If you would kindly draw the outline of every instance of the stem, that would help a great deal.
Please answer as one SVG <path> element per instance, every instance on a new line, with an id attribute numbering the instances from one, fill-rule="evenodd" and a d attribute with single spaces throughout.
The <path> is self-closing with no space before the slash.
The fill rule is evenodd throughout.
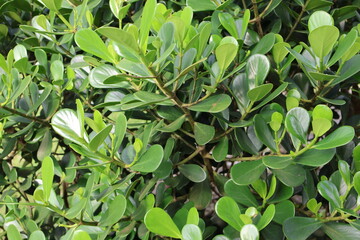
<path id="1" fill-rule="evenodd" d="M 50 126 L 50 125 L 47 120 L 42 119 L 32 116 L 30 116 L 24 113 L 18 111 L 18 110 L 10 108 L 9 107 L 0 105 L 0 108 L 2 108 L 16 115 L 18 115 L 22 117 L 26 118 L 39 123 L 45 125 Z"/>
<path id="2" fill-rule="evenodd" d="M 297 18 L 295 23 L 292 27 L 288 35 L 285 39 L 285 42 L 288 41 L 291 36 L 299 23 L 302 17 L 306 10 L 306 8 L 308 4 L 310 1 L 311 0 L 307 0 L 305 4 L 302 7 L 302 9 L 298 16 L 298 18 Z"/>
<path id="3" fill-rule="evenodd" d="M 259 14 L 258 8 L 256 0 L 252 0 L 252 3 L 254 8 L 255 20 L 257 24 L 257 26 L 259 33 L 260 37 L 264 36 L 263 35 L 263 32 L 261 24 L 261 18 Z"/>
<path id="4" fill-rule="evenodd" d="M 198 146 L 196 150 L 193 153 L 183 160 L 176 164 L 176 166 L 182 165 L 186 163 L 191 160 L 196 156 L 202 151 L 206 148 L 203 146 Z"/>
<path id="5" fill-rule="evenodd" d="M 63 22 L 71 31 L 74 31 L 74 28 L 66 19 L 61 13 L 57 11 L 56 13 L 57 15 Z"/>

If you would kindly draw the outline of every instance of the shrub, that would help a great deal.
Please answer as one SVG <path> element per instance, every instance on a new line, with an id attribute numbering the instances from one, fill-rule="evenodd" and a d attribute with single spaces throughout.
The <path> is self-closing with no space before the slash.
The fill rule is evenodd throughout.
<path id="1" fill-rule="evenodd" d="M 151 239 L 216 240 L 239 239 L 245 240 L 266 239 L 360 239 L 360 149 L 358 145 L 359 114 L 360 28 L 357 1 L 298 0 L 294 1 L 227 1 L 199 0 L 175 1 L 69 0 L 14 1 L 1 1 L 0 36 L 7 48 L 0 57 L 0 84 L 1 196 L 0 234 L 10 240 L 27 239 Z"/>

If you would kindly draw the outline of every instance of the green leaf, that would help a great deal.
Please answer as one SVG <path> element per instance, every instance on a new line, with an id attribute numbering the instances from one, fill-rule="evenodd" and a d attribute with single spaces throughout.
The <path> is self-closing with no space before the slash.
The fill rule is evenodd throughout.
<path id="1" fill-rule="evenodd" d="M 272 49 L 273 58 L 276 64 L 280 64 L 284 59 L 289 52 L 290 51 L 286 48 L 290 48 L 290 44 L 285 42 L 279 42 L 275 44 Z"/>
<path id="2" fill-rule="evenodd" d="M 109 125 L 103 129 L 97 134 L 94 136 L 90 142 L 89 146 L 92 151 L 96 152 L 101 145 L 104 144 L 105 140 L 109 135 L 111 131 L 113 126 L 111 125 Z"/>
<path id="3" fill-rule="evenodd" d="M 336 152 L 334 147 L 334 149 L 326 150 L 310 149 L 295 158 L 296 159 L 293 160 L 299 164 L 307 166 L 318 167 L 326 164 L 331 161 L 334 156 Z"/>
<path id="4" fill-rule="evenodd" d="M 290 114 L 288 114 L 292 112 L 289 111 L 285 119 L 285 126 L 288 132 L 290 133 L 298 139 L 304 144 L 306 143 L 307 139 L 306 140 L 307 135 L 302 126 L 300 121 L 294 115 Z"/>
<path id="5" fill-rule="evenodd" d="M 253 155 L 258 155 L 258 151 L 257 148 L 250 139 L 249 137 L 241 127 L 235 129 L 235 135 L 236 141 L 239 145 L 241 149 L 242 150 L 246 152 L 250 153 Z"/>
<path id="6" fill-rule="evenodd" d="M 17 86 L 15 92 L 14 90 L 8 102 L 11 102 L 18 98 L 28 87 L 32 80 L 33 79 L 29 76 L 28 76 L 21 80 L 21 81 L 19 85 Z"/>
<path id="7" fill-rule="evenodd" d="M 314 30 L 320 27 L 325 26 L 332 26 L 334 25 L 334 21 L 331 15 L 328 13 L 324 11 L 315 11 L 310 17 L 308 23 L 309 32 L 311 33 Z"/>
<path id="8" fill-rule="evenodd" d="M 220 12 L 218 15 L 219 20 L 223 27 L 229 32 L 231 36 L 237 39 L 239 38 L 236 25 L 234 19 L 231 14 L 224 12 Z"/>
<path id="9" fill-rule="evenodd" d="M 290 165 L 293 161 L 293 160 L 291 157 L 287 156 L 264 156 L 262 159 L 264 165 L 270 168 L 275 169 L 282 169 Z"/>
<path id="10" fill-rule="evenodd" d="M 215 128 L 212 126 L 196 122 L 195 123 L 194 130 L 195 138 L 196 142 L 200 145 L 204 145 L 213 139 L 213 138 L 215 134 Z"/>
<path id="11" fill-rule="evenodd" d="M 51 123 L 53 127 L 53 128 L 57 133 L 63 137 L 72 141 L 80 145 L 86 144 L 87 140 L 87 138 L 84 139 L 85 136 L 81 136 L 82 129 L 81 128 L 81 124 L 76 113 L 73 110 L 64 108 L 64 109 L 59 110 L 53 117 Z"/>
<path id="12" fill-rule="evenodd" d="M 121 219 L 125 212 L 127 203 L 126 198 L 122 195 L 118 195 L 108 204 L 108 208 L 106 211 L 101 217 L 99 224 L 101 226 L 111 226 L 118 222 Z"/>
<path id="13" fill-rule="evenodd" d="M 115 61 L 113 57 L 108 50 L 106 46 L 99 36 L 93 31 L 89 29 L 82 29 L 78 31 L 77 31 L 75 35 L 75 41 L 78 46 L 84 51 L 92 54 L 105 60 L 109 62 L 115 63 Z"/>
<path id="14" fill-rule="evenodd" d="M 291 187 L 295 187 L 300 185 L 304 182 L 306 173 L 302 166 L 297 165 L 290 165 L 283 169 L 272 169 L 272 171 L 279 180 L 287 186 Z"/>
<path id="15" fill-rule="evenodd" d="M 209 0 L 187 0 L 186 3 L 186 5 L 191 7 L 195 12 L 200 11 L 204 11 L 215 10 L 217 6 L 216 5 L 213 1 Z"/>
<path id="16" fill-rule="evenodd" d="M 354 176 L 353 181 L 354 187 L 356 191 L 358 194 L 359 196 L 360 194 L 360 172 L 357 172 Z"/>
<path id="17" fill-rule="evenodd" d="M 324 118 L 330 121 L 334 120 L 333 119 L 333 113 L 331 109 L 327 106 L 322 104 L 319 104 L 313 109 L 312 116 L 313 119 Z"/>
<path id="18" fill-rule="evenodd" d="M 48 156 L 43 159 L 41 169 L 43 185 L 44 196 L 44 200 L 47 202 L 49 200 L 50 194 L 52 187 L 54 175 L 54 166 L 52 158 Z"/>
<path id="19" fill-rule="evenodd" d="M 270 204 L 266 209 L 260 219 L 257 223 L 256 226 L 259 231 L 263 229 L 271 222 L 275 215 L 275 206 L 272 204 Z"/>
<path id="20" fill-rule="evenodd" d="M 147 0 L 143 9 L 141 16 L 141 20 L 139 38 L 139 44 L 141 49 L 143 53 L 146 53 L 148 41 L 148 37 L 150 29 L 153 19 L 155 15 L 156 0 Z"/>
<path id="21" fill-rule="evenodd" d="M 128 80 L 124 78 L 116 68 L 110 65 L 105 64 L 100 66 L 99 66 L 92 69 L 89 75 L 89 79 L 90 85 L 96 88 L 117 88 L 129 86 Z"/>
<path id="22" fill-rule="evenodd" d="M 226 196 L 221 198 L 220 198 L 217 202 L 215 206 L 215 211 L 218 216 L 232 227 L 238 231 L 240 231 L 243 225 L 244 225 L 242 221 L 240 219 L 240 215 L 241 213 L 239 208 L 237 204 L 232 198 Z"/>
<path id="23" fill-rule="evenodd" d="M 327 120 L 329 119 L 321 118 L 317 118 L 312 121 L 312 125 L 313 131 L 315 135 L 315 136 L 319 137 L 326 133 L 331 127 L 331 121 Z"/>
<path id="24" fill-rule="evenodd" d="M 215 161 L 219 162 L 223 161 L 226 157 L 228 153 L 229 145 L 229 141 L 227 137 L 228 136 L 224 136 L 224 137 L 220 139 L 219 143 L 215 146 L 212 152 L 212 155 Z"/>
<path id="25" fill-rule="evenodd" d="M 295 240 L 305 240 L 314 232 L 322 226 L 322 223 L 318 221 L 318 220 L 314 218 L 300 217 L 292 217 L 284 221 L 283 229 L 285 234 L 288 239 Z"/>
<path id="26" fill-rule="evenodd" d="M 247 185 L 252 183 L 256 181 L 262 174 L 266 168 L 264 164 L 263 165 L 262 160 L 257 160 L 253 161 L 241 162 L 233 166 L 230 171 L 231 173 L 231 177 L 234 181 L 236 183 L 240 185 Z"/>
<path id="27" fill-rule="evenodd" d="M 354 75 L 360 71 L 359 64 L 360 66 L 360 55 L 356 55 L 353 57 L 345 63 L 339 75 L 340 75 L 339 77 L 334 80 L 330 86 L 334 86 L 346 80 Z"/>
<path id="28" fill-rule="evenodd" d="M 249 83 L 249 85 L 254 87 L 259 86 L 263 84 L 269 72 L 270 68 L 270 63 L 268 59 L 265 55 L 259 54 L 255 54 L 251 56 L 250 56 L 248 60 L 247 61 L 246 68 L 246 72 Z"/>
<path id="29" fill-rule="evenodd" d="M 357 31 L 354 29 L 352 29 L 346 36 L 345 38 L 340 41 L 337 48 L 335 52 L 327 64 L 327 67 L 331 67 L 333 65 L 338 61 L 347 53 L 349 49 L 351 49 L 355 42 L 357 38 Z"/>
<path id="30" fill-rule="evenodd" d="M 163 149 L 161 145 L 155 145 L 151 146 L 139 159 L 131 168 L 133 171 L 146 172 L 144 173 L 150 172 L 154 172 L 159 166 L 163 158 L 163 153 L 164 155 Z"/>
<path id="31" fill-rule="evenodd" d="M 265 54 L 269 52 L 273 47 L 275 42 L 275 34 L 271 32 L 262 37 L 261 39 L 256 45 L 251 52 L 252 56 L 254 54 Z"/>
<path id="32" fill-rule="evenodd" d="M 287 88 L 288 84 L 289 83 L 284 83 L 282 84 L 270 94 L 257 105 L 256 107 L 252 108 L 252 111 L 254 111 L 260 108 L 277 97 L 279 95 Z"/>
<path id="33" fill-rule="evenodd" d="M 319 193 L 327 200 L 328 200 L 331 205 L 335 208 L 341 208 L 342 204 L 341 203 L 340 196 L 338 190 L 334 184 L 331 182 L 326 180 L 318 183 L 318 185 L 317 185 Z"/>
<path id="34" fill-rule="evenodd" d="M 199 165 L 193 164 L 183 164 L 178 167 L 179 171 L 187 178 L 193 182 L 201 182 L 205 180 L 206 178 L 206 173 Z"/>
<path id="35" fill-rule="evenodd" d="M 286 219 L 294 217 L 295 213 L 295 207 L 293 203 L 289 200 L 285 200 L 275 205 L 275 215 L 273 219 L 276 222 L 282 225 Z"/>
<path id="36" fill-rule="evenodd" d="M 238 50 L 238 44 L 235 38 L 229 36 L 222 39 L 215 51 L 216 58 L 221 72 L 224 72 L 228 67 L 234 59 L 237 54 Z"/>
<path id="37" fill-rule="evenodd" d="M 343 160 L 339 160 L 338 164 L 338 168 L 342 178 L 347 186 L 350 186 L 351 184 L 351 179 L 350 181 L 351 175 L 350 168 L 348 163 L 347 162 Z"/>
<path id="38" fill-rule="evenodd" d="M 119 113 L 119 115 L 116 120 L 115 127 L 115 136 L 113 150 L 113 154 L 115 154 L 119 149 L 124 138 L 126 132 L 127 126 L 127 121 L 126 117 L 123 113 Z"/>
<path id="39" fill-rule="evenodd" d="M 273 135 L 272 134 L 266 122 L 262 116 L 258 114 L 254 118 L 254 124 L 256 136 L 260 139 L 259 140 L 273 151 L 276 152 L 276 146 Z"/>
<path id="40" fill-rule="evenodd" d="M 53 11 L 57 12 L 61 7 L 63 0 L 42 0 L 42 1 L 46 7 Z"/>
<path id="41" fill-rule="evenodd" d="M 188 214 L 186 224 L 191 224 L 198 225 L 199 223 L 199 214 L 196 208 L 194 207 L 193 207 L 189 210 Z"/>
<path id="42" fill-rule="evenodd" d="M 175 224 L 171 218 L 163 209 L 159 208 L 151 208 L 146 214 L 144 218 L 144 222 L 148 230 L 159 235 L 175 238 L 182 238 L 182 236 L 178 228 Z"/>
<path id="43" fill-rule="evenodd" d="M 52 151 L 52 137 L 51 133 L 49 129 L 47 129 L 44 135 L 43 140 L 42 140 L 37 152 L 37 157 L 41 162 L 45 157 L 50 156 L 50 155 Z"/>
<path id="44" fill-rule="evenodd" d="M 184 123 L 186 119 L 186 115 L 183 115 L 177 119 L 173 122 L 159 129 L 159 131 L 166 132 L 174 132 L 181 128 L 182 124 Z"/>
<path id="45" fill-rule="evenodd" d="M 91 240 L 91 238 L 89 234 L 85 231 L 81 230 L 76 230 L 73 235 L 72 238 L 72 240 Z"/>
<path id="46" fill-rule="evenodd" d="M 259 231 L 256 227 L 255 225 L 251 224 L 247 224 L 242 227 L 240 234 L 242 240 L 259 240 Z"/>
<path id="47" fill-rule="evenodd" d="M 360 230 L 357 229 L 347 224 L 331 222 L 332 223 L 327 223 L 322 226 L 322 230 L 333 240 L 354 240 L 359 238 L 360 234 Z"/>
<path id="48" fill-rule="evenodd" d="M 22 238 L 19 231 L 15 225 L 14 224 L 10 224 L 7 228 L 6 230 L 7 234 L 7 236 L 8 240 L 22 240 Z"/>
<path id="49" fill-rule="evenodd" d="M 220 95 L 215 95 L 210 97 L 206 99 L 201 102 L 189 107 L 190 110 L 198 112 L 204 112 L 215 113 L 220 112 L 228 108 L 228 107 L 231 103 L 231 97 L 226 94 L 218 94 Z"/>
<path id="50" fill-rule="evenodd" d="M 224 188 L 226 194 L 240 204 L 250 207 L 252 206 L 257 208 L 258 204 L 258 203 L 254 195 L 250 190 L 248 186 L 235 184 L 235 182 L 234 181 L 230 179 L 225 183 Z"/>
<path id="51" fill-rule="evenodd" d="M 250 90 L 247 94 L 249 98 L 252 102 L 254 102 L 258 101 L 262 99 L 272 90 L 273 86 L 273 84 L 269 83 L 268 84 L 264 84 L 254 88 Z"/>
<path id="52" fill-rule="evenodd" d="M 316 72 L 308 72 L 308 73 L 311 77 L 317 81 L 330 81 L 338 77 L 337 75 L 333 75 L 327 74 Z"/>
<path id="53" fill-rule="evenodd" d="M 314 144 L 313 148 L 321 150 L 325 149 L 329 149 L 337 147 L 342 146 L 348 143 L 354 138 L 355 134 L 355 133 L 354 129 L 350 126 L 343 126 L 338 128 L 333 132 L 326 137 L 315 145 Z"/>
<path id="54" fill-rule="evenodd" d="M 306 133 L 307 133 L 310 121 L 310 117 L 307 111 L 304 109 L 300 107 L 296 107 L 294 108 L 293 108 L 287 113 L 286 118 L 288 118 L 288 116 L 293 116 L 287 121 L 285 121 L 285 125 L 287 129 L 291 134 L 291 135 L 294 145 L 297 145 L 297 141 L 298 137 L 302 138 L 303 141 L 306 142 Z M 295 136 L 294 133 L 298 135 L 300 136 Z"/>
<path id="55" fill-rule="evenodd" d="M 46 240 L 45 236 L 43 232 L 39 230 L 35 230 L 37 231 L 32 232 L 29 238 L 29 240 Z"/>
<path id="56" fill-rule="evenodd" d="M 182 229 L 182 240 L 202 240 L 202 233 L 199 227 L 193 224 L 186 224 Z"/>
<path id="57" fill-rule="evenodd" d="M 322 26 L 318 28 L 309 33 L 309 41 L 314 52 L 316 56 L 322 59 L 327 55 L 329 54 L 336 42 L 339 36 L 339 30 L 334 26 Z"/>

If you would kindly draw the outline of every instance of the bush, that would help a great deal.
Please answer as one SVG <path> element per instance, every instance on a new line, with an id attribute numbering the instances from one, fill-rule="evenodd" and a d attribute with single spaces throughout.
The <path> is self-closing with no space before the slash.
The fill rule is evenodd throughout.
<path id="1" fill-rule="evenodd" d="M 9 1 L 1 0 L 0 35 L 4 47 L 0 56 L 0 116 L 1 166 L 0 170 L 1 200 L 0 235 L 10 240 L 27 239 L 174 239 L 193 240 L 209 239 L 218 240 L 236 239 L 251 240 L 360 239 L 360 148 L 358 144 L 360 120 L 359 109 L 360 49 L 358 1 L 299 0 L 295 1 L 244 1 L 191 0 L 171 1 L 75 0 Z"/>

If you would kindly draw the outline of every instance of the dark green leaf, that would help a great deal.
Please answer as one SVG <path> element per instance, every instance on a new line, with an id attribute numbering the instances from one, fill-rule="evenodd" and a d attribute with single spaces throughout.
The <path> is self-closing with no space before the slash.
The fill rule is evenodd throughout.
<path id="1" fill-rule="evenodd" d="M 256 161 L 241 162 L 235 165 L 231 168 L 231 177 L 236 184 L 243 185 L 247 185 L 252 183 L 256 181 L 261 175 L 264 171 L 266 167 L 265 166 L 262 162 L 262 160 L 254 160 Z"/>

